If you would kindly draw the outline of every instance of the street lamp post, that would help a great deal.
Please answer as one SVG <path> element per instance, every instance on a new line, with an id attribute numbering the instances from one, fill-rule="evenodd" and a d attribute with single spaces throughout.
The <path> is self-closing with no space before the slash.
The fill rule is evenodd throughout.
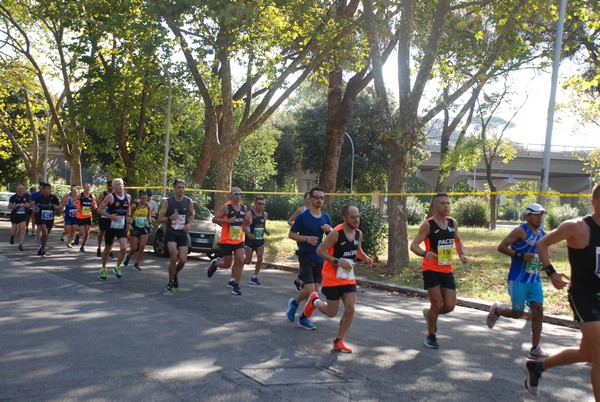
<path id="1" fill-rule="evenodd" d="M 351 176 L 350 189 L 350 193 L 354 192 L 353 191 L 353 186 L 354 166 L 354 161 L 355 151 L 353 141 L 349 134 L 347 132 L 343 133 L 347 136 L 350 141 L 352 150 L 351 170 Z"/>

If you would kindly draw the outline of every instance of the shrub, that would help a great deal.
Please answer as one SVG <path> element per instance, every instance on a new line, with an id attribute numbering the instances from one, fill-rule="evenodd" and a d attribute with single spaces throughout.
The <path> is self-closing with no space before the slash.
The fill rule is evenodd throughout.
<path id="1" fill-rule="evenodd" d="M 520 219 L 521 212 L 516 208 L 514 207 L 506 207 L 502 215 L 502 219 L 508 221 L 516 221 Z"/>
<path id="2" fill-rule="evenodd" d="M 334 226 L 343 222 L 341 214 L 342 207 L 346 204 L 350 204 L 354 205 L 359 209 L 361 217 L 360 225 L 360 229 L 363 233 L 362 247 L 366 254 L 373 258 L 383 253 L 385 248 L 387 233 L 386 221 L 382 212 L 371 203 L 369 198 L 361 197 L 339 196 L 341 197 L 335 197 L 333 201 L 324 206 L 324 210 L 330 215 Z"/>
<path id="3" fill-rule="evenodd" d="M 411 196 L 407 197 L 406 207 L 407 221 L 408 225 L 419 225 L 425 220 L 426 216 L 426 208 L 424 204 L 420 202 L 418 198 Z"/>
<path id="4" fill-rule="evenodd" d="M 488 227 L 489 221 L 489 211 L 488 203 L 481 199 L 469 195 L 468 197 L 462 198 L 452 204 L 451 214 L 458 222 L 459 226 L 476 227 Z"/>
<path id="5" fill-rule="evenodd" d="M 547 227 L 551 230 L 555 228 L 561 223 L 567 220 L 575 218 L 579 216 L 579 212 L 577 208 L 574 208 L 569 205 L 562 205 L 549 210 L 546 222 Z"/>
<path id="6" fill-rule="evenodd" d="M 292 196 L 276 195 L 266 197 L 266 205 L 265 209 L 269 215 L 269 219 L 274 220 L 287 220 L 299 206 L 303 205 L 302 197 Z"/>

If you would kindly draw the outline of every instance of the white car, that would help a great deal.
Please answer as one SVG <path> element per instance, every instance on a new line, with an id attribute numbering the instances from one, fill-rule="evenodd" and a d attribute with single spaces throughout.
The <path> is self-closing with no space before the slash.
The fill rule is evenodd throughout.
<path id="1" fill-rule="evenodd" d="M 5 216 L 10 216 L 12 210 L 8 208 L 9 200 L 11 196 L 15 194 L 16 193 L 10 192 L 0 192 L 0 215 Z"/>

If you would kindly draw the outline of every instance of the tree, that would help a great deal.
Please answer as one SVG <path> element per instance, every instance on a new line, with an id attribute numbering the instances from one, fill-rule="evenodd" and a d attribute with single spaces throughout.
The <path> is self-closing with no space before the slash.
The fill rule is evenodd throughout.
<path id="1" fill-rule="evenodd" d="M 389 240 L 388 267 L 404 267 L 408 265 L 408 235 L 406 221 L 406 198 L 393 195 L 404 193 L 410 162 L 410 150 L 423 141 L 423 127 L 447 106 L 452 104 L 476 84 L 487 79 L 494 67 L 531 57 L 536 51 L 536 45 L 539 38 L 537 25 L 551 8 L 541 8 L 538 2 L 526 0 L 455 2 L 448 0 L 418 2 L 414 0 L 406 0 L 401 3 L 401 9 L 398 51 L 398 64 L 399 106 L 396 115 L 390 108 L 381 66 L 380 32 L 376 30 L 381 19 L 371 0 L 364 0 L 364 7 L 369 44 L 375 72 L 375 86 L 382 117 L 381 131 L 382 140 L 390 155 L 389 182 L 389 192 L 393 194 L 388 200 Z M 466 31 L 468 37 L 479 44 L 479 52 L 466 60 L 459 57 L 452 59 L 453 63 L 467 63 L 450 67 L 463 72 L 468 66 L 470 72 L 445 99 L 434 100 L 433 105 L 424 111 L 420 111 L 420 104 L 424 97 L 426 85 L 433 76 L 435 66 L 442 62 L 450 66 L 449 60 L 437 60 L 444 40 L 451 41 L 456 31 Z M 475 17 L 478 25 L 461 26 L 448 24 L 450 17 Z M 457 38 L 464 43 L 465 32 Z"/>
<path id="2" fill-rule="evenodd" d="M 235 158 L 239 154 L 242 141 L 260 127 L 294 91 L 301 83 L 321 65 L 342 38 L 353 29 L 352 21 L 333 20 L 332 13 L 336 9 L 318 1 L 298 0 L 276 3 L 255 0 L 234 2 L 220 1 L 195 4 L 154 2 L 157 14 L 163 17 L 174 35 L 183 52 L 189 69 L 205 105 L 205 132 L 202 151 L 199 155 L 194 177 L 199 185 L 203 182 L 214 152 L 219 155 L 214 161 L 216 167 L 216 186 L 218 190 L 229 190 Z M 236 90 L 234 80 L 236 64 L 244 73 Z M 233 117 L 237 109 L 242 111 L 242 119 L 237 123 Z M 217 204 L 224 201 L 224 194 L 217 194 Z"/>

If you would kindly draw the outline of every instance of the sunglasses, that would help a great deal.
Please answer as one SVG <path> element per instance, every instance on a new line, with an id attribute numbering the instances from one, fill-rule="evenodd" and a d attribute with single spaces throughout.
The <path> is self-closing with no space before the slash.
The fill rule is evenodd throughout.
<path id="1" fill-rule="evenodd" d="M 232 194 L 235 196 L 243 196 L 243 193 L 241 192 L 233 192 Z"/>
<path id="2" fill-rule="evenodd" d="M 318 200 L 323 200 L 326 198 L 323 196 L 312 196 L 313 199 Z"/>
<path id="3" fill-rule="evenodd" d="M 256 205 L 265 205 L 265 203 L 263 202 L 258 202 L 260 203 L 256 203 Z"/>

